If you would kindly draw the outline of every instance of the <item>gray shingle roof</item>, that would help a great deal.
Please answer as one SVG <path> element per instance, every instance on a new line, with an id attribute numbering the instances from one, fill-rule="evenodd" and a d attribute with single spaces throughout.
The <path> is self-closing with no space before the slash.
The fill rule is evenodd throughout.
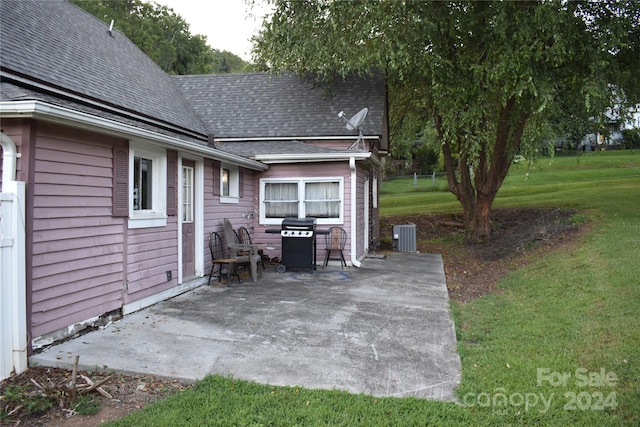
<path id="1" fill-rule="evenodd" d="M 294 140 L 282 141 L 272 141 L 267 140 L 263 141 L 250 141 L 224 142 L 218 145 L 218 148 L 224 151 L 248 158 L 254 159 L 256 155 L 285 154 L 324 154 L 346 152 L 346 149 L 341 149 L 322 147 Z"/>
<path id="2" fill-rule="evenodd" d="M 23 77 L 86 99 L 108 104 L 112 107 L 194 132 L 205 136 L 206 131 L 202 123 L 172 82 L 171 78 L 119 31 L 114 29 L 111 35 L 106 24 L 67 1 L 1 0 L 0 5 L 0 62 L 5 80 L 10 79 L 7 75 Z"/>
<path id="3" fill-rule="evenodd" d="M 172 76 L 173 80 L 207 127 L 208 132 L 214 134 L 215 138 L 264 138 L 357 135 L 357 131 L 346 130 L 344 121 L 337 116 L 340 111 L 344 111 L 347 118 L 366 107 L 370 110 L 363 125 L 364 135 L 383 135 L 386 128 L 386 87 L 382 77 L 362 79 L 354 77 L 346 80 L 337 79 L 329 95 L 321 88 L 311 88 L 309 81 L 289 74 L 274 76 L 264 73 L 235 74 Z"/>

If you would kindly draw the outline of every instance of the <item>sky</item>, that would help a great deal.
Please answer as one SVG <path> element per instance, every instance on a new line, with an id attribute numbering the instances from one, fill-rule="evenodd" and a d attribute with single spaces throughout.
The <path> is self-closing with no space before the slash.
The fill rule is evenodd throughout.
<path id="1" fill-rule="evenodd" d="M 171 8 L 176 14 L 181 16 L 189 25 L 189 30 L 192 35 L 200 34 L 207 36 L 208 46 L 221 51 L 226 50 L 237 55 L 246 61 L 250 61 L 251 44 L 249 40 L 261 25 L 262 18 L 268 9 L 266 5 L 260 0 L 255 1 L 258 9 L 249 9 L 245 0 L 147 0 Z"/>

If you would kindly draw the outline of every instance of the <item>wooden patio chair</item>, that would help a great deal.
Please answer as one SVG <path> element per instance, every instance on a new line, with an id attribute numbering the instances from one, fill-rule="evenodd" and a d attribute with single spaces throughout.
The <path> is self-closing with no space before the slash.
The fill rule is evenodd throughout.
<path id="1" fill-rule="evenodd" d="M 224 219 L 224 230 L 226 245 L 229 250 L 230 257 L 237 259 L 238 265 L 245 265 L 250 268 L 250 272 L 253 282 L 257 282 L 258 277 L 262 277 L 262 270 L 259 269 L 261 258 L 258 252 L 258 247 L 252 244 L 240 243 L 240 240 L 231 223 L 228 219 Z"/>

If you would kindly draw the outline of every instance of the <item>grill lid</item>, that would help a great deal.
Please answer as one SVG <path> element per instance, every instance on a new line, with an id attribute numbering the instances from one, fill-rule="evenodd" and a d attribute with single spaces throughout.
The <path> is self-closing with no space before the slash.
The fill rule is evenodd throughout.
<path id="1" fill-rule="evenodd" d="M 316 225 L 316 218 L 304 218 L 288 217 L 283 219 L 282 224 L 282 229 L 309 230 L 314 230 Z"/>

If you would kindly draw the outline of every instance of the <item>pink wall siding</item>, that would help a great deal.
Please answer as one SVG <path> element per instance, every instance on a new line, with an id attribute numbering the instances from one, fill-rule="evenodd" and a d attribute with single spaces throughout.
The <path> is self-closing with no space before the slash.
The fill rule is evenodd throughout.
<path id="1" fill-rule="evenodd" d="M 33 186 L 32 265 L 32 336 L 36 337 L 119 308 L 122 300 L 123 272 L 123 220 L 111 217 L 112 156 L 111 139 L 87 132 L 66 129 L 61 127 L 39 123 L 37 127 Z"/>
<path id="2" fill-rule="evenodd" d="M 207 159 L 205 163 L 204 178 L 204 214 L 205 272 L 208 276 L 211 266 L 211 258 L 208 245 L 210 232 L 219 232 L 224 239 L 223 227 L 224 219 L 228 218 L 235 229 L 243 226 L 252 232 L 257 221 L 250 215 L 257 215 L 257 199 L 259 192 L 256 186 L 256 173 L 251 170 L 240 168 L 238 172 L 242 175 L 241 182 L 240 197 L 237 203 L 221 203 L 218 187 L 219 183 L 219 177 L 213 175 L 219 172 L 219 162 Z"/>
<path id="3" fill-rule="evenodd" d="M 159 227 L 135 229 L 129 229 L 127 233 L 126 258 L 127 265 L 126 278 L 126 292 L 124 296 L 124 304 L 135 301 L 163 291 L 177 285 L 178 269 L 178 251 L 177 216 L 169 216 L 165 227 Z M 172 275 L 171 280 L 167 280 L 166 271 L 171 271 Z"/>
<path id="4" fill-rule="evenodd" d="M 344 194 L 343 213 L 343 224 L 323 224 L 318 226 L 319 229 L 327 229 L 333 225 L 343 227 L 350 235 L 351 219 L 350 215 L 351 209 L 351 192 L 349 163 L 345 160 L 344 162 L 311 163 L 291 164 L 271 165 L 270 169 L 256 176 L 256 197 L 259 198 L 259 178 L 324 177 L 342 177 Z M 265 246 L 273 246 L 275 250 L 265 250 L 265 254 L 271 257 L 281 257 L 281 238 L 279 234 L 271 234 L 264 231 L 270 228 L 279 228 L 281 225 L 271 225 L 259 224 L 259 216 L 256 212 L 255 238 Z M 318 263 L 323 259 L 325 243 L 323 236 L 318 236 L 317 243 L 317 249 Z M 351 240 L 349 235 L 344 253 L 346 258 L 350 257 Z M 256 203 L 256 209 L 259 209 L 259 199 Z"/>
<path id="5" fill-rule="evenodd" d="M 112 204 L 113 154 L 112 145 L 118 139 L 38 122 L 34 127 L 25 126 L 21 129 L 36 129 L 32 182 L 33 218 L 31 227 L 32 249 L 26 258 L 31 260 L 30 281 L 28 285 L 31 291 L 31 336 L 37 337 L 63 329 L 71 325 L 120 309 L 122 305 L 157 293 L 177 285 L 177 216 L 168 217 L 167 226 L 142 229 L 127 229 L 127 218 L 112 218 Z M 19 144 L 23 137 L 18 128 L 12 132 L 12 138 Z M 28 182 L 31 174 L 27 173 L 18 177 Z M 166 271 L 172 271 L 172 279 L 167 282 Z M 29 161 L 25 155 L 22 161 Z"/>

